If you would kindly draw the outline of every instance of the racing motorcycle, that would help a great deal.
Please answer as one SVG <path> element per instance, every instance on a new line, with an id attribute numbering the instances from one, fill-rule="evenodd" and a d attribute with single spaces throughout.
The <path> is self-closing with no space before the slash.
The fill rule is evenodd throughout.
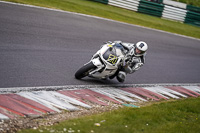
<path id="1" fill-rule="evenodd" d="M 120 66 L 122 66 L 125 58 L 124 47 L 121 45 L 117 43 L 113 43 L 111 44 L 106 44 L 101 47 L 93 56 L 90 61 L 80 68 L 75 74 L 75 78 L 77 79 L 81 79 L 87 76 L 90 77 L 100 79 L 105 79 L 110 78 L 111 80 L 113 76 L 113 79 L 115 75 Z"/>

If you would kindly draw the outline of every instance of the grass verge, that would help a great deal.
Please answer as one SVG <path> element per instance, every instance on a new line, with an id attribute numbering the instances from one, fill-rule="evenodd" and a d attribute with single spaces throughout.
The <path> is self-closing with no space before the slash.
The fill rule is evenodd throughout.
<path id="1" fill-rule="evenodd" d="M 187 5 L 191 5 L 195 6 L 200 7 L 200 0 L 173 0 L 173 1 L 189 4 Z"/>
<path id="2" fill-rule="evenodd" d="M 4 0 L 7 1 L 14 2 L 33 5 L 51 8 L 64 10 L 67 11 L 75 12 L 92 15 L 102 17 L 119 21 L 137 25 L 148 27 L 161 30 L 179 34 L 189 36 L 196 38 L 200 38 L 200 27 L 198 27 L 178 22 L 163 19 L 139 13 L 124 9 L 111 6 L 91 1 L 87 0 Z"/>
<path id="3" fill-rule="evenodd" d="M 178 133 L 196 133 L 200 131 L 200 97 L 198 98 L 192 98 L 184 99 L 176 101 L 165 101 L 139 108 L 131 108 L 125 107 L 118 110 L 108 112 L 96 115 L 82 117 L 77 119 L 69 120 L 60 123 L 53 126 L 46 127 L 42 127 L 36 130 L 33 129 L 23 130 L 18 133 L 23 133 L 54 132 L 56 133 L 67 132 L 96 133 L 135 133 L 139 132 L 150 133 L 161 133 L 159 132 L 173 133 L 177 132 Z"/>

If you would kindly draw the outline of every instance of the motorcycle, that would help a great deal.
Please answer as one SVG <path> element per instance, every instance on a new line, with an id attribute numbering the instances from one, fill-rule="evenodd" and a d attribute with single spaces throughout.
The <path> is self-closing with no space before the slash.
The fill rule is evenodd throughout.
<path id="1" fill-rule="evenodd" d="M 87 76 L 90 77 L 100 79 L 105 79 L 110 78 L 110 79 L 114 78 L 116 73 L 120 66 L 122 66 L 125 58 L 124 47 L 120 44 L 116 43 L 112 43 L 110 44 L 106 44 L 101 47 L 93 56 L 90 61 L 80 68 L 75 74 L 75 78 L 77 79 L 81 79 Z"/>

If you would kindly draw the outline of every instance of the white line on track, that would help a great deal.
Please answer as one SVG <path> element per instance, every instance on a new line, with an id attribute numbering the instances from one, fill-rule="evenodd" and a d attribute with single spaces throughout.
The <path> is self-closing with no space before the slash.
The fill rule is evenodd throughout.
<path id="1" fill-rule="evenodd" d="M 53 9 L 49 8 L 36 6 L 24 4 L 16 3 L 11 2 L 3 1 L 0 0 L 0 3 L 3 3 L 16 5 L 28 7 L 35 8 L 43 9 L 53 11 L 65 13 L 78 15 L 87 17 L 99 19 L 108 21 L 118 23 L 127 25 L 137 27 L 151 30 L 160 32 L 174 35 L 190 39 L 192 39 L 200 41 L 200 39 L 192 37 L 187 36 L 174 33 L 172 33 L 156 29 L 146 27 L 132 24 L 124 23 L 126 22 L 121 22 L 114 20 L 103 18 L 95 16 L 89 15 L 78 13 L 67 11 L 57 9 Z"/>
<path id="2" fill-rule="evenodd" d="M 164 84 L 120 84 L 104 85 L 74 85 L 58 86 L 44 86 L 28 87 L 18 87 L 4 88 L 0 88 L 0 94 L 9 93 L 17 93 L 23 91 L 23 92 L 26 91 L 26 92 L 33 91 L 55 91 L 59 90 L 74 89 L 81 89 L 98 88 L 107 88 L 114 87 L 118 88 L 133 87 L 149 87 L 166 86 L 200 86 L 200 83 L 180 83 L 166 84 L 162 83 Z"/>

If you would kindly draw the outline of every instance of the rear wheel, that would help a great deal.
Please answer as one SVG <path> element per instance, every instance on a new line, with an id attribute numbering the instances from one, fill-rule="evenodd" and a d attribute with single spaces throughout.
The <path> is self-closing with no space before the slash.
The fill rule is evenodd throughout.
<path id="1" fill-rule="evenodd" d="M 91 62 L 87 64 L 82 67 L 75 73 L 75 77 L 76 79 L 80 79 L 85 77 L 88 76 L 89 72 L 90 72 L 95 69 L 98 68 Z"/>

